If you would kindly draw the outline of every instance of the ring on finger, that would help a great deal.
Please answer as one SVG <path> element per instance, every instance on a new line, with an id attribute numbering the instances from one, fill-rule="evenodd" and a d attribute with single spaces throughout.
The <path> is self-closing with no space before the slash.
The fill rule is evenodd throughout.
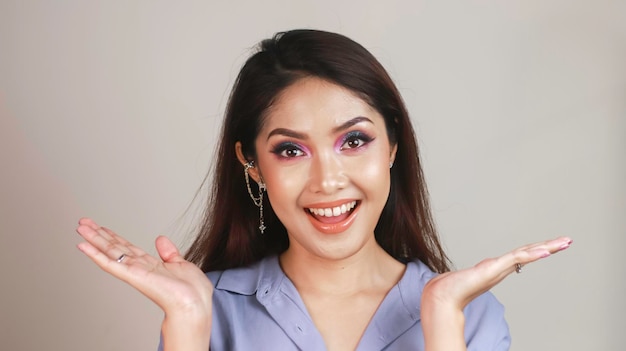
<path id="1" fill-rule="evenodd" d="M 520 273 L 522 272 L 522 264 L 520 263 L 516 263 L 514 267 L 515 267 L 515 272 L 519 274 Z"/>
<path id="2" fill-rule="evenodd" d="M 123 261 L 127 256 L 127 255 L 123 253 L 124 254 L 122 254 L 118 257 L 116 261 L 119 263 L 122 263 Z"/>

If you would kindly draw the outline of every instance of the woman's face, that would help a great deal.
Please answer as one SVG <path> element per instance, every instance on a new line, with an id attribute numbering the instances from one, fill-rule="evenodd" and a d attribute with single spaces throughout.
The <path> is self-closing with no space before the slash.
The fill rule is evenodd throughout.
<path id="1" fill-rule="evenodd" d="M 255 142 L 259 171 L 267 187 L 268 198 L 275 212 L 288 231 L 292 253 L 335 259 L 350 257 L 364 248 L 375 247 L 374 230 L 389 194 L 390 184 L 390 165 L 395 155 L 395 146 L 390 146 L 383 117 L 367 103 L 345 88 L 317 78 L 305 78 L 288 87 L 270 109 L 266 120 Z"/>

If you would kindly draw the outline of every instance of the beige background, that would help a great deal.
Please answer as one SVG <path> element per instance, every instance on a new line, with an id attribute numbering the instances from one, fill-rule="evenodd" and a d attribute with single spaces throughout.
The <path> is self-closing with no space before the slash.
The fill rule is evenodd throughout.
<path id="1" fill-rule="evenodd" d="M 626 7 L 623 1 L 284 1 L 180 2 L 159 0 L 141 1 L 0 1 L 0 341 L 2 350 L 151 350 L 157 347 L 161 312 L 133 290 L 100 271 L 76 250 L 75 222 L 82 216 L 90 216 L 122 233 L 143 247 L 151 247 L 156 234 L 168 234 L 184 246 L 193 225 L 198 202 L 186 211 L 211 162 L 217 132 L 231 82 L 253 43 L 280 30 L 306 26 L 344 33 L 370 49 L 389 70 L 403 93 L 418 131 L 436 218 L 445 243 L 458 268 L 528 242 L 565 234 L 576 239 L 571 250 L 529 267 L 493 290 L 506 306 L 515 350 L 622 350 L 624 343 L 624 263 L 626 191 Z"/>

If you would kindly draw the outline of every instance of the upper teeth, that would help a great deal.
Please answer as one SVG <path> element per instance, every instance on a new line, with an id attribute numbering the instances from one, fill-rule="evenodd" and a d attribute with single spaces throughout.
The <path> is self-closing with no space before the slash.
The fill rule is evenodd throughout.
<path id="1" fill-rule="evenodd" d="M 309 211 L 313 214 L 320 216 L 330 217 L 333 216 L 338 216 L 345 213 L 355 207 L 357 201 L 351 201 L 353 202 L 346 203 L 336 207 L 328 208 L 309 208 Z"/>

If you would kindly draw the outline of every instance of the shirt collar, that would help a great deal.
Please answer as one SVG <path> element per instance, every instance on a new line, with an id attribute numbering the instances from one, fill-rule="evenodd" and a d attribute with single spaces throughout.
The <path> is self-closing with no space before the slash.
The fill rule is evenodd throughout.
<path id="1" fill-rule="evenodd" d="M 256 295 L 256 299 L 262 304 L 293 341 L 302 347 L 311 347 L 312 343 L 323 349 L 323 340 L 315 328 L 295 287 L 287 278 L 280 266 L 277 256 L 269 256 L 250 266 L 227 270 L 222 273 L 215 285 L 215 289 L 249 296 Z M 436 275 L 424 264 L 418 260 L 408 263 L 404 274 L 400 280 L 389 292 L 375 313 L 360 341 L 358 349 L 383 349 L 420 320 L 420 306 L 422 290 L 427 281 Z M 314 335 L 313 339 L 306 335 Z"/>
<path id="2" fill-rule="evenodd" d="M 215 289 L 227 291 L 243 295 L 253 295 L 265 289 L 278 286 L 286 277 L 281 268 L 277 256 L 269 256 L 250 266 L 231 269 L 222 272 L 219 279 L 215 285 Z"/>
<path id="3" fill-rule="evenodd" d="M 223 272 L 214 287 L 219 290 L 224 290 L 243 295 L 251 295 L 258 294 L 260 299 L 268 298 L 277 291 L 281 283 L 287 278 L 279 264 L 277 256 L 269 256 L 250 266 L 227 270 Z M 404 275 L 392 291 L 397 289 L 398 296 L 402 304 L 407 311 L 411 318 L 415 320 L 419 319 L 420 309 L 420 304 L 414 301 L 421 301 L 421 296 L 423 287 L 435 274 L 423 263 L 417 260 L 408 263 Z"/>

